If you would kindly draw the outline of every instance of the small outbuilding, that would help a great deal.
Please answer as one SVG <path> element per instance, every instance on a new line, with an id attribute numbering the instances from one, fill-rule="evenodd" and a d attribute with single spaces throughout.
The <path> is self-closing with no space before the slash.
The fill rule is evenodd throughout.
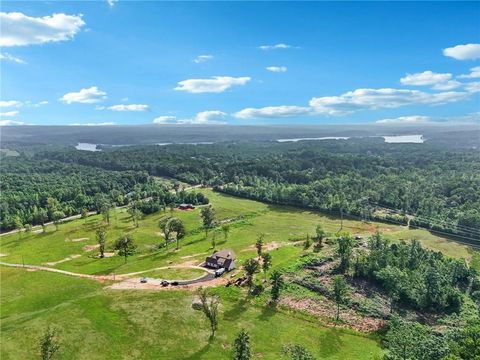
<path id="1" fill-rule="evenodd" d="M 205 265 L 210 268 L 218 269 L 223 268 L 227 271 L 229 271 L 235 268 L 235 264 L 236 256 L 232 250 L 228 249 L 224 249 L 214 253 L 210 256 L 206 258 Z"/>
<path id="2" fill-rule="evenodd" d="M 195 209 L 195 206 L 193 204 L 189 204 L 183 203 L 178 206 L 178 209 L 183 210 L 188 210 Z"/>

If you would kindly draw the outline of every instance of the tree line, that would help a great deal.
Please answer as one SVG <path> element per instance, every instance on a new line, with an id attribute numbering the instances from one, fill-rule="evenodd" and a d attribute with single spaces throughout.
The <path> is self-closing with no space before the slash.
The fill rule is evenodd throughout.
<path id="1" fill-rule="evenodd" d="M 40 151 L 34 156 L 40 159 L 48 159 L 107 170 L 120 171 L 145 171 L 154 176 L 168 176 L 191 183 L 207 184 L 227 193 L 273 203 L 294 205 L 356 216 L 366 220 L 385 220 L 405 224 L 411 219 L 410 225 L 458 235 L 475 240 L 480 239 L 480 158 L 478 151 L 470 149 L 446 150 L 429 144 L 388 144 L 376 139 L 351 139 L 347 141 L 316 141 L 292 143 L 261 142 L 223 143 L 204 145 L 138 146 L 110 149 L 100 152 L 85 152 L 68 149 Z"/>

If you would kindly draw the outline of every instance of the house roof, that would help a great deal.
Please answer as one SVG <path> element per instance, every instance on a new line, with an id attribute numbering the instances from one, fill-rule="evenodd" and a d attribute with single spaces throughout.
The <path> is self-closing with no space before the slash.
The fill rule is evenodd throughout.
<path id="1" fill-rule="evenodd" d="M 219 263 L 220 263 L 220 260 L 224 260 L 222 262 L 228 259 L 232 259 L 235 260 L 236 258 L 236 256 L 232 249 L 223 249 L 219 251 L 214 253 L 211 257 L 216 258 Z"/>

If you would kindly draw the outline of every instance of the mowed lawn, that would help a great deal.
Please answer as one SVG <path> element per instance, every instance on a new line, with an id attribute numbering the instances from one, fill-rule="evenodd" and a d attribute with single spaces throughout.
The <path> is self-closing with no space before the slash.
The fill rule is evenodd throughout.
<path id="1" fill-rule="evenodd" d="M 249 303 L 237 288 L 224 288 L 217 290 L 221 296 L 220 322 L 217 337 L 209 341 L 209 326 L 202 313 L 191 308 L 192 293 L 181 291 L 123 291 L 105 290 L 102 284 L 91 280 L 72 277 L 42 271 L 28 272 L 22 269 L 2 268 L 2 283 L 1 356 L 2 360 L 17 359 L 38 359 L 38 338 L 50 324 L 58 330 L 61 347 L 57 359 L 231 359 L 231 345 L 237 333 L 244 327 L 250 334 L 253 354 L 260 359 L 283 359 L 282 347 L 287 344 L 296 343 L 304 345 L 320 359 L 372 359 L 381 352 L 378 343 L 375 339 L 343 330 L 323 327 L 314 319 Z"/>
<path id="2" fill-rule="evenodd" d="M 38 338 L 48 325 L 54 325 L 60 332 L 61 347 L 60 359 L 225 359 L 231 358 L 231 345 L 236 334 L 244 327 L 251 335 L 255 359 L 282 359 L 282 346 L 292 343 L 302 344 L 321 359 L 372 359 L 381 352 L 378 340 L 368 336 L 338 329 L 325 327 L 316 319 L 284 310 L 275 311 L 255 301 L 245 300 L 245 294 L 236 288 L 216 288 L 222 299 L 219 331 L 215 340 L 209 342 L 209 327 L 203 315 L 191 308 L 192 292 L 183 291 L 110 290 L 106 283 L 43 271 L 29 271 L 1 266 L 1 359 L 35 359 L 38 355 Z M 185 223 L 188 235 L 182 240 L 178 251 L 173 243 L 166 248 L 157 248 L 164 240 L 159 231 L 158 220 L 171 212 L 152 214 L 141 219 L 138 229 L 134 226 L 125 210 L 118 210 L 112 215 L 107 237 L 107 251 L 111 252 L 115 240 L 122 234 L 131 233 L 138 246 L 138 252 L 125 263 L 123 257 L 115 256 L 102 259 L 97 258 L 97 249 L 89 250 L 96 244 L 95 229 L 102 219 L 97 215 L 61 224 L 57 232 L 54 226 L 49 226 L 46 233 L 16 234 L 0 237 L 2 262 L 42 265 L 87 274 L 125 273 L 152 270 L 140 276 L 178 279 L 197 277 L 199 269 L 153 269 L 178 265 L 198 265 L 213 251 L 211 238 L 215 237 L 216 248 L 232 248 L 237 254 L 240 266 L 244 260 L 255 256 L 254 244 L 259 233 L 264 233 L 266 244 L 276 244 L 271 251 L 274 269 L 292 264 L 304 251 L 299 240 L 309 234 L 313 237 L 316 225 L 321 224 L 333 237 L 340 227 L 340 220 L 323 214 L 286 207 L 269 205 L 203 190 L 216 210 L 218 220 L 231 220 L 231 230 L 226 243 L 220 230 L 211 231 L 206 239 L 202 228 L 198 208 L 193 211 L 174 211 L 172 215 L 180 217 Z M 416 238 L 429 247 L 459 258 L 470 258 L 470 253 L 466 247 L 422 230 L 409 230 L 405 227 L 379 223 L 368 223 L 347 219 L 343 223 L 343 229 L 352 233 L 367 236 L 378 229 L 393 240 Z"/>
<path id="3" fill-rule="evenodd" d="M 322 224 L 325 230 L 333 235 L 340 229 L 340 219 L 328 215 L 282 206 L 275 206 L 216 193 L 209 190 L 201 190 L 206 193 L 216 211 L 218 220 L 235 219 L 231 223 L 231 229 L 226 244 L 221 229 L 211 231 L 207 239 L 201 227 L 200 210 L 186 211 L 162 212 L 146 216 L 140 220 L 138 229 L 133 224 L 125 209 L 112 212 L 110 225 L 107 234 L 107 251 L 113 252 L 114 241 L 122 234 L 132 234 L 138 247 L 137 253 L 125 263 L 123 258 L 117 256 L 101 259 L 97 259 L 98 250 L 90 248 L 96 245 L 95 230 L 102 218 L 98 215 L 91 216 L 85 220 L 80 219 L 61 224 L 57 232 L 53 225 L 47 226 L 47 233 L 16 234 L 0 237 L 2 261 L 12 263 L 20 263 L 49 266 L 65 270 L 89 274 L 127 273 L 172 265 L 201 263 L 213 250 L 211 238 L 215 237 L 216 248 L 232 248 L 241 260 L 254 256 L 255 252 L 253 245 L 259 233 L 265 233 L 265 243 L 293 243 L 309 234 L 313 237 L 317 225 Z M 380 223 L 366 223 L 346 218 L 343 222 L 343 230 L 365 237 L 378 230 L 388 237 L 395 240 L 416 238 L 429 248 L 439 250 L 450 256 L 469 259 L 470 255 L 468 248 L 445 238 L 434 235 L 425 230 L 410 230 L 403 226 Z M 166 248 L 158 248 L 164 241 L 158 226 L 158 220 L 164 215 L 172 215 L 181 218 L 186 225 L 187 235 L 181 241 L 179 250 L 175 250 L 175 244 L 171 244 Z M 275 266 L 301 254 L 301 246 L 289 246 L 272 252 Z"/>

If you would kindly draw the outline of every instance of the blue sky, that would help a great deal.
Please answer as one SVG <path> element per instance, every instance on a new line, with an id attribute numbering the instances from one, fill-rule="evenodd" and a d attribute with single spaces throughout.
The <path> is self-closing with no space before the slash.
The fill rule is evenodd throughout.
<path id="1" fill-rule="evenodd" d="M 131 2 L 121 0 L 113 2 L 2 2 L 1 43 L 1 124 L 149 124 L 153 123 L 310 124 L 373 123 L 478 122 L 480 110 L 480 2 L 336 2 L 247 2 Z"/>

